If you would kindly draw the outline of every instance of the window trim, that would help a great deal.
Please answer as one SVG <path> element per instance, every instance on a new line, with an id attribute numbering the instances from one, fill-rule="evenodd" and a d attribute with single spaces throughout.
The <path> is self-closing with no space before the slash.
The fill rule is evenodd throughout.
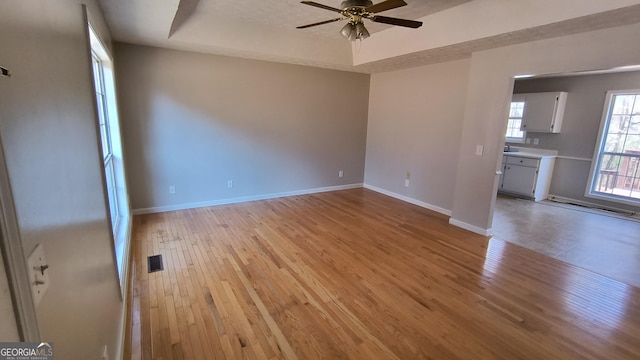
<path id="1" fill-rule="evenodd" d="M 585 197 L 609 201 L 622 204 L 634 206 L 640 206 L 640 199 L 632 201 L 629 197 L 593 191 L 596 184 L 596 171 L 600 168 L 601 158 L 604 152 L 604 141 L 609 125 L 611 114 L 614 105 L 612 101 L 615 95 L 633 95 L 640 96 L 640 89 L 628 89 L 626 90 L 613 90 L 607 91 L 606 95 L 596 144 L 589 174 L 589 177 L 585 191 Z"/>

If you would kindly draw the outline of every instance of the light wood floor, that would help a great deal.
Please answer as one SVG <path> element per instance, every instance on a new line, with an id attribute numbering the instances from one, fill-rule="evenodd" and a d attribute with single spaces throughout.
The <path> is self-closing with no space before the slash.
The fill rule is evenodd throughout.
<path id="1" fill-rule="evenodd" d="M 449 225 L 445 216 L 363 189 L 351 190 L 141 216 L 134 218 L 134 252 L 132 262 L 132 295 L 125 355 L 133 359 L 507 359 L 640 359 L 640 290 L 507 242 L 485 238 Z M 156 254 L 163 255 L 165 270 L 147 275 L 145 257 Z"/>

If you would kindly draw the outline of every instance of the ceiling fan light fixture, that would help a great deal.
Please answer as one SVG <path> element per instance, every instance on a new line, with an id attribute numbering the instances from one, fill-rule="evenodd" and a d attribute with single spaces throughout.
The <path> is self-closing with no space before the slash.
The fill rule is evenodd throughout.
<path id="1" fill-rule="evenodd" d="M 354 29 L 351 33 L 348 39 L 351 41 L 354 41 L 358 39 L 357 32 L 355 28 L 355 25 L 353 25 L 353 29 Z"/>
<path id="2" fill-rule="evenodd" d="M 356 36 L 357 39 L 362 40 L 363 40 L 369 37 L 370 35 L 368 31 L 362 22 L 358 22 L 355 26 Z"/>
<path id="3" fill-rule="evenodd" d="M 342 35 L 343 36 L 348 39 L 351 39 L 352 34 L 354 34 L 354 37 L 356 32 L 355 30 L 355 26 L 350 22 L 349 22 L 342 28 L 340 32 Z"/>

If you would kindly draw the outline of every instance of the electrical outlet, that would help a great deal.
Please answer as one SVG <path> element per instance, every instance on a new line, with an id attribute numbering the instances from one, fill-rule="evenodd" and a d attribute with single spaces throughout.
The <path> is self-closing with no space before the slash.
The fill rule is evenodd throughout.
<path id="1" fill-rule="evenodd" d="M 531 142 L 531 138 L 526 138 L 526 144 L 530 144 Z"/>
<path id="2" fill-rule="evenodd" d="M 176 189 L 175 186 L 171 185 L 170 187 L 169 185 L 169 194 L 174 194 L 176 193 Z"/>
<path id="3" fill-rule="evenodd" d="M 410 183 L 410 180 L 409 179 L 405 179 L 405 184 L 404 182 L 405 187 L 409 187 Z"/>
<path id="4" fill-rule="evenodd" d="M 539 144 L 539 140 L 538 138 L 534 138 L 533 143 L 534 145 L 538 145 Z"/>
<path id="5" fill-rule="evenodd" d="M 476 148 L 475 154 L 479 156 L 482 156 L 483 152 L 483 145 L 477 145 Z"/>
<path id="6" fill-rule="evenodd" d="M 233 182 L 232 180 L 228 180 L 227 183 L 227 188 L 232 188 L 233 186 Z"/>
<path id="7" fill-rule="evenodd" d="M 343 172 L 341 169 L 338 173 L 338 177 L 341 178 L 343 177 Z"/>

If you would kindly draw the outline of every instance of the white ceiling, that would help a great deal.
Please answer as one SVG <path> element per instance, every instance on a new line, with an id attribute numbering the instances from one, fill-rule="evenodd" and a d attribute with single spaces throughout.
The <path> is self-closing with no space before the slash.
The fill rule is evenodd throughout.
<path id="1" fill-rule="evenodd" d="M 371 50 L 383 53 L 399 44 L 408 47 L 440 37 L 461 34 L 465 36 L 444 46 L 427 47 L 384 57 L 354 66 L 354 59 L 359 56 L 357 42 L 355 47 L 338 33 L 344 22 L 337 22 L 301 30 L 294 27 L 339 17 L 337 13 L 302 4 L 297 0 L 98 0 L 115 41 L 168 48 L 361 72 L 372 73 L 467 57 L 474 51 L 512 44 L 638 22 L 640 17 L 640 1 L 625 0 L 511 0 L 406 0 L 407 6 L 385 12 L 381 15 L 424 21 L 426 26 L 416 30 L 366 22 L 366 26 L 373 35 L 363 42 L 363 52 Z M 169 38 L 169 33 L 180 2 L 197 4 L 194 10 Z M 496 27 L 492 24 L 508 24 L 495 33 L 482 33 L 482 27 Z M 320 3 L 339 8 L 341 0 L 315 0 Z M 523 27 L 526 21 L 536 19 Z"/>

